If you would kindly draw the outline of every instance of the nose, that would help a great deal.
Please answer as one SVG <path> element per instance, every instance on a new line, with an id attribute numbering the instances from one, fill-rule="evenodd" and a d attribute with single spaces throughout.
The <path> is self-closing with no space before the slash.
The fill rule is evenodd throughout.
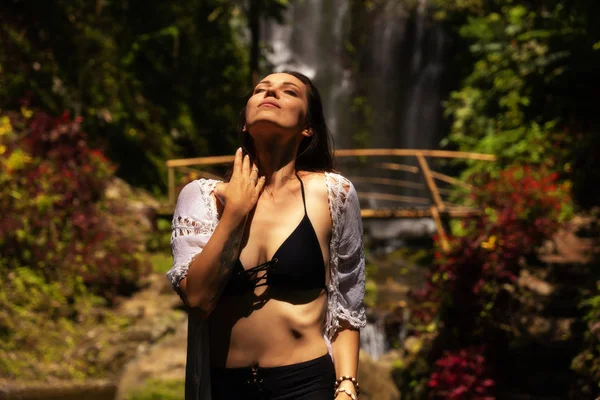
<path id="1" fill-rule="evenodd" d="M 272 86 L 270 86 L 266 89 L 265 94 L 265 98 L 270 97 L 279 98 L 279 92 Z"/>

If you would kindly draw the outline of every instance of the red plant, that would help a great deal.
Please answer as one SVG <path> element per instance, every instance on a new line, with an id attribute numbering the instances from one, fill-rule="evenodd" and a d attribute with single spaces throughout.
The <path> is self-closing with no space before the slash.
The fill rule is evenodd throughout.
<path id="1" fill-rule="evenodd" d="M 494 385 L 494 381 L 488 377 L 486 367 L 483 347 L 472 347 L 455 351 L 446 351 L 442 357 L 435 362 L 434 370 L 430 376 L 428 383 L 430 390 L 429 395 L 431 399 L 479 400 L 492 400 L 496 398 L 490 395 L 490 391 Z"/>
<path id="2" fill-rule="evenodd" d="M 0 163 L 0 174 L 3 184 L 0 190 L 0 202 L 3 212 L 0 216 L 0 246 L 3 256 L 11 267 L 26 266 L 36 270 L 51 281 L 60 280 L 66 277 L 81 276 L 86 285 L 110 300 L 117 293 L 129 291 L 149 269 L 148 265 L 136 259 L 136 245 L 131 239 L 119 234 L 103 211 L 102 200 L 107 182 L 114 172 L 114 168 L 99 150 L 90 149 L 85 134 L 81 129 L 81 118 L 71 120 L 67 112 L 56 119 L 43 112 L 36 112 L 28 122 L 15 113 L 9 115 L 14 133 L 1 137 L 0 145 L 4 145 L 6 160 L 18 150 L 26 153 L 29 161 L 14 169 L 7 163 Z"/>
<path id="3" fill-rule="evenodd" d="M 450 251 L 444 252 L 437 241 L 433 264 L 428 272 L 425 287 L 411 294 L 416 304 L 412 314 L 413 323 L 431 333 L 431 326 L 438 330 L 439 336 L 425 335 L 430 340 L 437 340 L 444 348 L 458 348 L 463 350 L 447 352 L 436 362 L 428 381 L 429 394 L 435 399 L 492 399 L 489 393 L 494 383 L 488 376 L 482 349 L 471 344 L 486 342 L 502 329 L 501 325 L 510 321 L 510 312 L 501 299 L 507 299 L 500 294 L 513 284 L 521 270 L 536 253 L 543 241 L 551 236 L 559 227 L 560 214 L 570 203 L 567 186 L 558 182 L 558 175 L 541 168 L 534 168 L 527 166 L 516 166 L 501 172 L 498 178 L 484 177 L 478 187 L 483 189 L 473 194 L 474 203 L 484 214 L 463 222 L 463 235 L 450 237 Z"/>
<path id="4" fill-rule="evenodd" d="M 434 263 L 427 276 L 427 283 L 423 289 L 412 293 L 418 304 L 429 304 L 428 308 L 421 307 L 414 315 L 420 318 L 420 323 L 429 323 L 437 313 L 440 305 L 444 300 L 453 301 L 457 294 L 464 295 L 469 292 L 471 300 L 487 301 L 490 293 L 497 292 L 503 283 L 511 283 L 515 281 L 525 259 L 534 254 L 537 248 L 559 228 L 559 216 L 564 205 L 571 204 L 567 188 L 557 182 L 558 175 L 543 169 L 534 169 L 528 166 L 515 166 L 501 172 L 497 179 L 486 178 L 480 186 L 484 189 L 473 194 L 473 198 L 480 210 L 487 210 L 485 214 L 464 223 L 467 234 L 459 237 L 450 237 L 451 250 L 445 254 L 438 245 L 434 257 Z M 438 307 L 430 307 L 433 302 Z"/>

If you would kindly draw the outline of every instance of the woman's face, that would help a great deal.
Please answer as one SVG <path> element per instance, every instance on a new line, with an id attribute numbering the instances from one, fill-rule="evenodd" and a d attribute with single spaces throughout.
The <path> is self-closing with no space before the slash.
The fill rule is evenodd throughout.
<path id="1" fill-rule="evenodd" d="M 291 75 L 283 73 L 276 73 L 267 76 L 258 83 L 247 103 L 246 112 L 246 129 L 255 137 L 263 132 L 283 131 L 293 133 L 306 132 L 305 125 L 308 106 L 307 93 L 307 88 L 300 80 Z"/>

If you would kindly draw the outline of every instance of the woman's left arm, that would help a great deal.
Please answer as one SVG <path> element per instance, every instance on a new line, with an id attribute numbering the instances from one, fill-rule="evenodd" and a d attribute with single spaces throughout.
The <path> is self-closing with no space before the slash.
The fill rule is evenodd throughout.
<path id="1" fill-rule="evenodd" d="M 359 354 L 360 346 L 360 328 L 364 327 L 366 323 L 364 301 L 365 283 L 366 279 L 362 224 L 359 200 L 353 185 L 348 182 L 346 199 L 338 222 L 339 234 L 339 240 L 337 248 L 338 256 L 337 274 L 338 297 L 336 306 L 333 314 L 339 325 L 332 340 L 332 350 L 337 378 L 347 376 L 357 379 Z M 351 380 L 345 380 L 340 383 L 339 388 L 345 388 L 352 393 L 356 394 L 355 386 Z M 343 392 L 338 394 L 337 399 L 345 399 L 350 397 Z"/>
<path id="2" fill-rule="evenodd" d="M 336 336 L 332 342 L 332 347 L 333 357 L 335 361 L 335 366 L 336 378 L 347 376 L 353 377 L 357 379 L 360 342 L 360 333 L 358 329 L 348 327 L 348 328 L 341 327 Z M 339 388 L 345 388 L 352 393 L 357 394 L 354 385 L 351 381 L 346 380 L 340 383 Z M 343 400 L 342 392 L 335 398 Z"/>

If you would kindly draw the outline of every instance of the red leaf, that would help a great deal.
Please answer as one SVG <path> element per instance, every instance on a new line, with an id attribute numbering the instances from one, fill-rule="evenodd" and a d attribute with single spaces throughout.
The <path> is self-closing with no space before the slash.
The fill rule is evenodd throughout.
<path id="1" fill-rule="evenodd" d="M 438 381 L 434 379 L 430 379 L 428 383 L 428 386 L 433 388 L 438 386 Z"/>

